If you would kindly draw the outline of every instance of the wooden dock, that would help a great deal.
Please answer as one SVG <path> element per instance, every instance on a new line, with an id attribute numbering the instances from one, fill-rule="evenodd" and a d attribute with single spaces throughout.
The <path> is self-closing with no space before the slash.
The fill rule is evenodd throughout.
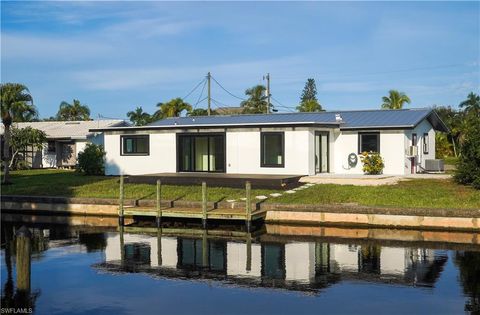
<path id="1" fill-rule="evenodd" d="M 244 209 L 210 209 L 212 210 L 207 210 L 205 219 L 224 220 L 237 220 L 246 221 L 248 216 Z M 161 211 L 161 218 L 181 218 L 204 219 L 204 215 L 202 209 L 196 208 L 163 208 Z M 158 216 L 158 211 L 152 207 L 124 207 L 123 216 L 133 216 L 156 217 Z M 266 210 L 258 210 L 251 213 L 251 220 L 265 219 L 266 214 Z"/>
<path id="2" fill-rule="evenodd" d="M 201 219 L 204 230 L 206 229 L 208 220 L 244 221 L 248 231 L 250 231 L 252 221 L 263 220 L 266 215 L 266 210 L 253 209 L 252 205 L 251 184 L 249 180 L 245 184 L 245 208 L 208 208 L 207 182 L 201 182 L 202 199 L 201 208 L 184 208 L 170 207 L 166 208 L 162 207 L 162 183 L 158 178 L 156 182 L 156 203 L 155 207 L 124 206 L 124 177 L 120 176 L 120 190 L 119 207 L 118 212 L 120 225 L 124 226 L 124 217 L 156 217 L 157 227 L 160 227 L 162 218 L 185 219 Z"/>

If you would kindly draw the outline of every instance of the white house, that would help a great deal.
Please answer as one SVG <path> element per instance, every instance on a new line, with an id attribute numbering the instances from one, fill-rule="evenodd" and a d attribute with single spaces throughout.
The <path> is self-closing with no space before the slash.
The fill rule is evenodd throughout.
<path id="1" fill-rule="evenodd" d="M 106 175 L 130 175 L 185 172 L 215 172 L 233 174 L 313 175 L 319 173 L 350 174 L 363 174 L 359 153 L 366 151 L 377 151 L 383 157 L 385 166 L 383 174 L 402 175 L 425 171 L 426 160 L 435 159 L 435 131 L 448 131 L 433 109 L 407 109 L 403 110 L 375 110 L 339 111 L 312 113 L 290 113 L 166 118 L 145 126 L 96 128 L 90 131 L 104 133 L 106 156 Z"/>
<path id="2" fill-rule="evenodd" d="M 32 168 L 72 167 L 76 164 L 78 153 L 82 152 L 88 142 L 104 145 L 104 137 L 103 133 L 96 133 L 88 131 L 93 128 L 103 128 L 125 126 L 129 126 L 124 120 L 92 120 L 90 121 L 53 121 L 31 122 L 25 122 L 13 123 L 12 128 L 20 128 L 31 127 L 45 132 L 48 140 L 40 151 L 35 149 L 28 151 L 22 153 L 24 159 L 29 163 Z M 3 124 L 0 131 L 3 136 Z"/>

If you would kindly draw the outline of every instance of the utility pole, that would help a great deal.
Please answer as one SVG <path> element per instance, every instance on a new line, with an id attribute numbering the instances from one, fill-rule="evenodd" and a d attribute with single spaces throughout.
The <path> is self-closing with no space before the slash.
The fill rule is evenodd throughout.
<path id="1" fill-rule="evenodd" d="M 270 112 L 270 106 L 271 102 L 270 99 L 271 95 L 270 90 L 270 76 L 268 72 L 266 76 L 264 76 L 264 81 L 266 78 L 267 84 L 266 88 L 267 100 L 267 106 L 266 113 L 269 114 Z"/>
<path id="2" fill-rule="evenodd" d="M 208 87 L 208 107 L 207 112 L 209 117 L 211 114 L 211 75 L 209 71 L 207 75 Z"/>

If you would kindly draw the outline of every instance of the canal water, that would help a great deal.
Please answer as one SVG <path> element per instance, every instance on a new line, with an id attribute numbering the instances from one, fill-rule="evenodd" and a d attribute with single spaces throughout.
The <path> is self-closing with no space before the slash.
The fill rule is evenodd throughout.
<path id="1" fill-rule="evenodd" d="M 172 225 L 159 229 L 149 226 L 129 226 L 121 228 L 104 220 L 90 221 L 86 224 L 72 224 L 32 223 L 43 221 L 35 219 L 30 222 L 2 222 L 1 245 L 1 274 L 2 314 L 7 307 L 31 308 L 35 314 L 298 314 L 478 314 L 480 302 L 480 245 L 462 244 L 452 240 L 459 234 L 442 234 L 443 241 L 410 241 L 421 232 L 410 231 L 388 232 L 389 240 L 384 237 L 357 237 L 362 233 L 374 235 L 373 231 L 344 229 L 339 232 L 340 237 L 327 237 L 320 235 L 304 235 L 305 228 L 286 227 L 282 230 L 276 226 L 262 227 L 251 233 L 229 227 L 225 229 L 218 228 L 205 232 L 196 227 Z M 18 289 L 17 260 L 23 260 L 15 235 L 23 224 L 32 232 L 31 283 L 27 293 Z M 459 236 L 467 241 L 479 236 L 465 233 Z"/>

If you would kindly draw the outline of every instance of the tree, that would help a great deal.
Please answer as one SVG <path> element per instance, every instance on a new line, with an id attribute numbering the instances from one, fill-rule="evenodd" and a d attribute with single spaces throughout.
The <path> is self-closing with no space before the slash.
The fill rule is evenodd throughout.
<path id="1" fill-rule="evenodd" d="M 58 120 L 65 121 L 83 121 L 90 120 L 90 108 L 86 105 L 82 105 L 79 100 L 74 99 L 72 104 L 68 103 L 69 102 L 62 101 L 60 105 L 56 116 Z"/>
<path id="2" fill-rule="evenodd" d="M 472 92 L 467 96 L 467 99 L 459 104 L 460 109 L 461 108 L 465 108 L 465 113 L 475 115 L 479 116 L 480 114 L 480 96 Z"/>
<path id="3" fill-rule="evenodd" d="M 404 93 L 396 90 L 391 90 L 390 89 L 389 94 L 388 98 L 387 96 L 382 97 L 383 104 L 380 106 L 384 109 L 402 109 L 404 104 L 405 103 L 406 103 L 410 104 L 411 102 L 410 98 Z"/>
<path id="4" fill-rule="evenodd" d="M 152 116 L 149 114 L 143 111 L 142 107 L 138 107 L 133 111 L 128 111 L 127 115 L 132 123 L 136 126 L 142 126 L 147 124 L 153 121 Z"/>
<path id="5" fill-rule="evenodd" d="M 302 102 L 298 107 L 297 105 L 297 110 L 300 112 L 319 112 L 323 111 L 322 107 L 318 102 L 317 100 L 309 100 Z"/>
<path id="6" fill-rule="evenodd" d="M 315 80 L 313 78 L 309 78 L 305 84 L 301 97 L 301 99 L 300 103 L 304 103 L 308 101 L 318 101 L 316 97 L 317 92 Z"/>
<path id="7" fill-rule="evenodd" d="M 23 128 L 11 128 L 11 141 L 10 146 L 12 151 L 12 155 L 9 166 L 10 168 L 15 164 L 15 159 L 20 152 L 28 150 L 28 147 L 33 147 L 34 149 L 41 150 L 43 149 L 43 145 L 47 142 L 46 134 L 42 131 L 31 127 L 27 127 Z"/>
<path id="8" fill-rule="evenodd" d="M 21 121 L 37 117 L 37 111 L 33 103 L 33 99 L 28 89 L 25 85 L 16 83 L 6 83 L 0 85 L 0 102 L 2 122 L 4 126 L 4 174 L 3 183 L 9 183 L 10 146 L 11 131 L 10 129 L 12 122 Z"/>
<path id="9" fill-rule="evenodd" d="M 92 143 L 88 143 L 83 151 L 78 154 L 78 171 L 82 172 L 86 175 L 104 175 L 104 165 L 105 157 L 106 153 L 102 145 L 97 145 Z"/>
<path id="10" fill-rule="evenodd" d="M 245 93 L 248 98 L 247 100 L 241 102 L 241 107 L 243 107 L 244 114 L 245 113 L 255 114 L 260 113 L 267 113 L 267 107 L 268 105 L 266 91 L 266 87 L 262 85 L 258 85 L 253 87 L 246 90 Z M 270 103 L 270 107 L 273 108 L 271 104 Z"/>
<path id="11" fill-rule="evenodd" d="M 192 110 L 192 106 L 188 103 L 183 101 L 183 99 L 179 98 L 175 98 L 166 103 L 158 103 L 157 106 L 159 109 L 155 112 L 154 117 L 157 119 L 159 119 L 167 117 L 179 117 L 183 111 L 185 111 L 189 112 Z"/>

